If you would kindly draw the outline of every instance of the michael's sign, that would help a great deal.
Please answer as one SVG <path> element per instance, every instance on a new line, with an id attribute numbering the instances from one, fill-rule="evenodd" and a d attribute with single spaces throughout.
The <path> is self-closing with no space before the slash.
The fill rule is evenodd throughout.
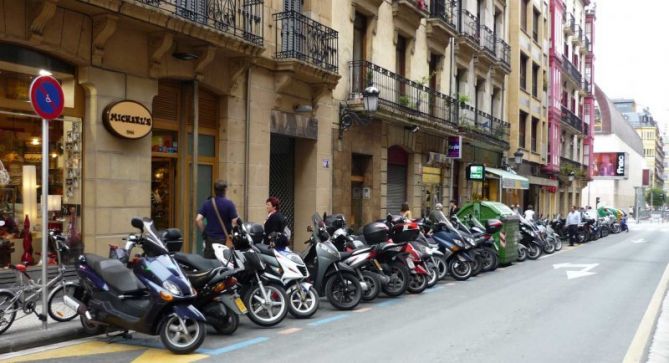
<path id="1" fill-rule="evenodd" d="M 139 103 L 134 101 L 125 100 L 113 103 L 107 106 L 103 113 L 103 122 L 106 128 L 114 135 L 122 138 L 131 139 L 139 139 L 144 137 L 151 132 L 153 123 L 150 111 L 146 107 Z"/>

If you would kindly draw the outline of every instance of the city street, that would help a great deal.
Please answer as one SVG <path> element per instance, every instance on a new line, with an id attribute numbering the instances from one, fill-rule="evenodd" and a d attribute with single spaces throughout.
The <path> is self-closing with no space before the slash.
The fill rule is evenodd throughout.
<path id="1" fill-rule="evenodd" d="M 129 342 L 116 337 L 111 345 L 108 338 L 91 338 L 0 357 L 0 361 L 81 362 L 263 361 L 286 362 L 300 360 L 324 362 L 406 361 L 493 362 L 621 362 L 625 356 L 669 260 L 669 224 L 633 224 L 631 233 L 623 233 L 575 247 L 566 246 L 561 252 L 499 269 L 461 283 L 448 279 L 420 295 L 405 295 L 397 299 L 381 298 L 371 303 L 362 304 L 352 312 L 335 311 L 324 299 L 318 313 L 311 320 L 296 320 L 289 317 L 276 328 L 261 329 L 244 318 L 238 331 L 231 337 L 217 336 L 212 332 L 196 355 L 176 356 L 162 349 L 158 339 L 137 335 Z"/>

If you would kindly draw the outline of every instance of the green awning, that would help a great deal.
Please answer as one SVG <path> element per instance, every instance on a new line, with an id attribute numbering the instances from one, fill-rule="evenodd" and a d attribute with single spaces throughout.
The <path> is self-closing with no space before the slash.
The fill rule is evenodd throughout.
<path id="1" fill-rule="evenodd" d="M 529 180 L 524 177 L 511 172 L 500 169 L 486 167 L 486 172 L 493 174 L 500 178 L 502 181 L 502 189 L 529 189 Z"/>

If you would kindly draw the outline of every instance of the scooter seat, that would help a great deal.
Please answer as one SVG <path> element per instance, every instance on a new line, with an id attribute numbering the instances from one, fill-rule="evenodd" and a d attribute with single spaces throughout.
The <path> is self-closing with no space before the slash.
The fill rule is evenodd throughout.
<path id="1" fill-rule="evenodd" d="M 194 254 L 176 253 L 175 252 L 174 257 L 177 262 L 191 267 L 198 272 L 202 272 L 211 270 L 218 267 L 222 266 L 221 262 L 216 259 L 207 259 L 199 255 Z"/>
<path id="2" fill-rule="evenodd" d="M 206 271 L 193 273 L 185 273 L 194 288 L 199 289 L 205 286 L 213 277 L 213 275 L 218 271 L 215 269 Z"/>
<path id="3" fill-rule="evenodd" d="M 114 259 L 109 259 L 93 254 L 85 254 L 85 257 L 88 264 L 105 282 L 118 292 L 125 294 L 136 292 L 146 289 L 145 285 L 141 283 L 134 274 L 132 270 L 128 269 L 120 260 Z"/>

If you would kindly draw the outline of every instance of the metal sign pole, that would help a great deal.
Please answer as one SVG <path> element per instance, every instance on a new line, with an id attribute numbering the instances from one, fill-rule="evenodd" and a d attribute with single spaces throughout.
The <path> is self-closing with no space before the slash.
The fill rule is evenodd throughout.
<path id="1" fill-rule="evenodd" d="M 49 182 L 48 178 L 49 168 L 49 127 L 48 120 L 42 118 L 42 175 L 41 188 L 42 192 L 41 197 L 41 216 L 42 250 L 41 255 L 42 271 L 42 328 L 47 329 L 47 291 L 48 235 L 48 200 Z"/>

